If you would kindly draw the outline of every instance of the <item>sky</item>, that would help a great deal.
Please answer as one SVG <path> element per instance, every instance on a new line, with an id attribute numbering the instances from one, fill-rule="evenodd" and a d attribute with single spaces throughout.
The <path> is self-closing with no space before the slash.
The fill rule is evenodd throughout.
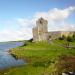
<path id="1" fill-rule="evenodd" d="M 74 31 L 75 29 L 75 20 L 74 22 L 75 18 L 75 0 L 0 0 L 0 42 L 9 41 L 23 40 L 27 40 L 31 38 L 32 38 L 32 29 L 36 24 L 36 20 L 40 18 L 41 17 L 42 17 L 47 20 L 48 20 L 48 31 L 66 31 L 64 30 L 70 31 Z"/>

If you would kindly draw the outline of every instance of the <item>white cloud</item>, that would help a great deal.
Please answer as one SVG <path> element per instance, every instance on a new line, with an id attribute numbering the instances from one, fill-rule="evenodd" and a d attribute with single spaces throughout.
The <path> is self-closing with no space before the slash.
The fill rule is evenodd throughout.
<path id="1" fill-rule="evenodd" d="M 75 30 L 75 27 L 73 27 L 75 24 L 73 26 L 71 23 L 71 25 L 66 22 L 66 21 L 73 12 L 75 12 L 75 7 L 69 7 L 65 9 L 61 9 L 55 8 L 51 9 L 47 12 L 37 12 L 34 16 L 34 17 L 36 20 L 41 17 L 42 17 L 47 20 L 48 20 L 48 23 L 49 27 L 48 25 L 49 29 L 48 27 L 49 31 L 53 31 L 57 30 L 55 31 L 59 30 L 57 31 L 62 30 L 70 30 L 68 29 L 73 30 Z"/>
<path id="2" fill-rule="evenodd" d="M 1 32 L 0 33 L 0 41 L 11 41 L 12 40 L 13 41 L 18 40 L 22 40 L 26 39 L 27 40 L 31 38 L 32 37 L 32 33 L 30 28 L 28 29 L 22 29 L 24 28 L 21 29 L 17 31 L 12 30 L 8 29 L 4 30 Z"/>
<path id="3" fill-rule="evenodd" d="M 61 20 L 65 19 L 69 17 L 74 10 L 75 12 L 75 7 L 68 7 L 70 8 L 62 9 L 54 8 L 50 10 L 47 12 L 37 12 L 34 17 L 37 18 L 43 17 L 44 18 L 48 20 L 49 21 L 57 20 Z"/>
<path id="4" fill-rule="evenodd" d="M 30 26 L 31 22 L 31 21 L 27 19 L 19 18 L 18 20 L 17 18 L 17 23 L 22 26 L 26 27 Z"/>
<path id="5" fill-rule="evenodd" d="M 20 18 L 19 18 L 14 21 L 13 19 L 13 22 L 10 21 L 6 23 L 10 23 L 12 25 L 11 23 L 14 23 L 12 24 L 16 23 L 20 28 L 18 30 L 14 30 L 10 28 L 8 29 L 4 29 L 4 30 L 0 32 L 0 41 L 9 41 L 13 40 L 11 41 L 17 40 L 28 39 L 32 38 L 32 27 L 36 25 L 36 20 L 41 17 L 46 18 L 44 19 L 48 20 L 48 26 L 49 24 L 48 28 L 49 26 L 48 30 L 50 31 L 61 30 L 75 30 L 75 24 L 73 25 L 66 22 L 66 18 L 67 20 L 72 13 L 73 12 L 75 12 L 75 7 L 68 7 L 70 8 L 62 9 L 54 8 L 49 10 L 48 12 L 38 12 L 34 14 L 32 19 Z"/>

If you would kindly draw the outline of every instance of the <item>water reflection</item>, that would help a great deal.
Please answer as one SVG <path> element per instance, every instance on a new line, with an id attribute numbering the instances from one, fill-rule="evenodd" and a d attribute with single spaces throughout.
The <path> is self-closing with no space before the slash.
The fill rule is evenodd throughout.
<path id="1" fill-rule="evenodd" d="M 24 61 L 20 59 L 17 60 L 8 53 L 7 50 L 10 48 L 14 48 L 14 47 L 22 45 L 22 43 L 20 42 L 16 42 L 12 43 L 3 43 L 1 44 L 0 42 L 0 69 L 3 69 L 14 66 L 23 65 L 24 63 Z"/>

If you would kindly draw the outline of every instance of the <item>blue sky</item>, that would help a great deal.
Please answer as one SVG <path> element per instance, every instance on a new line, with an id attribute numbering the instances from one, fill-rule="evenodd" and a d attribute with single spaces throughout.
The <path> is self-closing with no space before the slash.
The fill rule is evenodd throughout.
<path id="1" fill-rule="evenodd" d="M 0 0 L 0 19 L 11 19 L 15 17 L 17 18 L 20 17 L 27 17 L 25 18 L 32 17 L 33 16 L 35 12 L 42 11 L 48 11 L 49 9 L 56 8 L 66 8 L 70 6 L 74 6 L 75 4 L 75 0 Z"/>
<path id="2" fill-rule="evenodd" d="M 31 38 L 32 36 L 31 30 L 32 26 L 30 25 L 32 25 L 32 21 L 39 11 L 39 13 L 40 17 L 42 13 L 44 13 L 48 14 L 49 11 L 49 15 L 50 14 L 51 14 L 50 10 L 54 11 L 54 15 L 55 15 L 55 11 L 56 12 L 64 11 L 64 9 L 68 9 L 68 10 L 69 13 L 66 14 L 70 15 L 66 17 L 66 22 L 64 23 L 68 25 L 65 25 L 67 26 L 69 25 L 68 29 L 69 27 L 73 27 L 74 29 L 75 24 L 75 20 L 74 22 L 75 16 L 75 9 L 74 11 L 75 7 L 75 0 L 0 0 L 0 39 L 1 39 L 0 41 L 4 41 L 17 40 Z M 57 28 L 57 26 L 56 27 L 51 25 L 52 26 L 48 26 L 50 27 Z M 65 17 L 64 17 L 62 21 L 62 23 L 65 19 Z M 53 8 L 57 8 L 58 11 L 57 11 Z M 11 36 L 10 34 L 14 35 L 12 36 L 14 37 L 9 37 Z M 6 35 L 6 38 L 4 38 L 4 35 Z M 69 9 L 72 11 L 70 13 Z M 21 32 L 25 32 L 25 34 L 24 34 Z M 60 24 L 58 26 L 61 27 Z M 73 9 L 70 8 L 71 6 Z M 54 23 L 49 23 L 52 24 Z M 62 16 L 61 14 L 60 16 Z M 51 20 L 52 22 L 52 19 Z M 29 34 L 31 35 L 28 35 Z"/>

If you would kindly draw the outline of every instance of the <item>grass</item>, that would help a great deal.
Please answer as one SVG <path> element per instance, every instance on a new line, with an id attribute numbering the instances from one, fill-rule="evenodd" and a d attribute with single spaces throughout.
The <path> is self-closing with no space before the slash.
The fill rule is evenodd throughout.
<path id="1" fill-rule="evenodd" d="M 38 67 L 36 68 L 30 65 L 25 65 L 27 66 L 23 66 L 19 68 L 10 69 L 7 73 L 6 71 L 7 75 L 42 75 L 42 73 L 44 70 L 44 68 L 40 67 Z"/>
<path id="2" fill-rule="evenodd" d="M 48 75 L 56 71 L 56 66 L 55 66 L 58 61 L 57 61 L 60 56 L 66 56 L 64 55 L 69 56 L 75 56 L 75 49 L 72 49 L 64 48 L 62 45 L 66 42 L 62 40 L 55 40 L 51 43 L 43 42 L 27 42 L 26 46 L 22 46 L 11 49 L 11 51 L 9 51 L 17 57 L 17 58 L 21 58 L 25 60 L 28 64 L 26 65 L 22 65 L 24 66 L 9 69 L 5 71 L 7 74 L 8 75 Z M 69 44 L 75 46 L 75 42 L 72 42 Z M 55 73 L 54 75 L 56 75 Z"/>

